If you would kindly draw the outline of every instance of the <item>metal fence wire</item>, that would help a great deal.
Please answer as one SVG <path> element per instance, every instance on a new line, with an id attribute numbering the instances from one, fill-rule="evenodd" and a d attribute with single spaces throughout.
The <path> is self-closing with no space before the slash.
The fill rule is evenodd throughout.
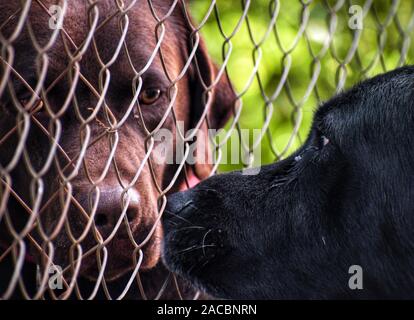
<path id="1" fill-rule="evenodd" d="M 315 107 L 330 96 L 369 76 L 412 62 L 413 53 L 414 4 L 410 1 L 360 1 L 192 0 L 79 0 L 73 1 L 13 0 L 0 2 L 0 299 L 119 299 L 198 298 L 201 294 L 164 268 L 160 259 L 163 217 L 168 193 L 188 187 L 194 176 L 201 180 L 219 171 L 248 167 L 281 159 L 300 144 L 308 128 Z M 157 135 L 164 129 L 171 130 L 174 140 L 183 142 L 182 151 L 175 147 L 165 152 L 175 155 L 173 163 L 156 162 L 159 155 Z M 209 142 L 200 148 L 198 134 L 208 128 L 219 129 L 225 125 L 218 136 L 206 136 Z M 230 163 L 223 160 L 235 152 L 228 146 L 233 140 L 241 147 L 237 152 L 243 161 Z M 213 159 L 212 163 L 202 162 L 197 155 L 193 164 L 188 161 L 196 142 L 196 155 L 205 154 Z M 260 129 L 256 136 L 240 134 L 244 129 Z"/>

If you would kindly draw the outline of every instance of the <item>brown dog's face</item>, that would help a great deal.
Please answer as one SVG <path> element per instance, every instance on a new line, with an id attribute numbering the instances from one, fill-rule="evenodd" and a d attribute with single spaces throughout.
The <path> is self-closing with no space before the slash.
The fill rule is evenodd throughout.
<path id="1" fill-rule="evenodd" d="M 54 246 L 54 262 L 64 267 L 84 254 L 79 271 L 88 277 L 96 278 L 100 269 L 98 265 L 106 262 L 105 275 L 107 280 L 114 279 L 134 267 L 134 259 L 139 260 L 141 247 L 143 255 L 140 270 L 151 269 L 159 261 L 162 232 L 159 216 L 160 192 L 170 184 L 178 168 L 178 164 L 165 164 L 155 160 L 157 142 L 150 138 L 150 134 L 161 128 L 176 132 L 176 121 L 184 121 L 186 131 L 197 123 L 206 105 L 202 101 L 203 81 L 210 85 L 216 73 L 201 42 L 195 56 L 204 79 L 199 78 L 194 63 L 185 68 L 191 50 L 190 29 L 183 12 L 182 3 L 178 3 L 157 33 L 157 22 L 146 1 L 139 1 L 127 10 L 124 18 L 113 1 L 101 1 L 93 8 L 80 1 L 70 1 L 66 10 L 63 28 L 54 41 L 50 41 L 54 30 L 49 28 L 50 15 L 37 3 L 33 3 L 28 14 L 30 25 L 25 26 L 12 44 L 14 55 L 8 54 L 13 70 L 8 87 L 1 96 L 0 138 L 17 124 L 19 108 L 39 109 L 27 118 L 30 126 L 25 146 L 26 151 L 10 172 L 13 189 L 38 217 L 37 226 L 30 233 L 41 245 L 49 237 Z M 212 102 L 207 115 L 213 127 L 220 127 L 226 120 L 231 108 L 233 95 L 229 83 L 222 79 L 212 96 Z M 9 164 L 23 135 L 17 131 L 2 144 L 0 162 L 4 168 Z M 8 211 L 16 229 L 22 228 L 28 221 L 29 214 L 11 197 L 8 204 Z M 0 25 L 19 10 L 20 1 L 0 4 Z M 152 1 L 154 11 L 160 19 L 167 14 L 173 1 Z M 18 13 L 0 30 L 4 38 L 10 37 L 18 24 Z M 35 89 L 41 79 L 42 69 L 47 66 L 39 99 L 33 104 L 33 93 L 28 87 Z M 208 166 L 198 164 L 192 169 L 201 179 L 208 173 Z M 85 256 L 88 250 L 99 245 L 101 249 Z M 162 39 L 160 49 L 154 54 L 157 47 L 157 36 Z M 181 174 L 172 190 L 176 189 L 183 180 Z M 40 172 L 38 179 L 33 179 L 33 172 Z M 47 45 L 51 45 L 43 52 L 38 49 Z M 47 6 L 53 5 L 51 1 L 42 1 Z M 126 28 L 125 41 L 120 43 Z M 93 38 L 88 33 L 94 28 Z M 14 72 L 26 81 L 26 85 Z"/>

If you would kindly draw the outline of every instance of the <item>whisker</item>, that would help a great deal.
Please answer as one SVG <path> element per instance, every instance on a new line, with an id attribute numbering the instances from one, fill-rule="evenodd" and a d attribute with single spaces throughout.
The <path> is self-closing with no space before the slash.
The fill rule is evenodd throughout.
<path id="1" fill-rule="evenodd" d="M 200 260 L 194 263 L 191 267 L 192 268 L 189 268 L 187 272 L 190 273 L 195 269 L 198 268 L 200 270 L 211 261 L 210 259 L 206 259 L 200 267 L 200 262 L 203 260 Z"/>
<path id="2" fill-rule="evenodd" d="M 169 220 L 168 219 L 167 223 L 173 225 L 173 226 L 177 226 L 178 225 L 177 222 Z"/>
<path id="3" fill-rule="evenodd" d="M 192 270 L 196 268 L 195 267 L 199 264 L 199 261 L 198 261 L 192 265 L 188 270 L 187 273 L 191 273 Z"/>
<path id="4" fill-rule="evenodd" d="M 217 245 L 213 244 L 209 244 L 209 245 L 200 246 L 194 245 L 185 249 L 181 250 L 176 252 L 176 254 L 180 254 L 189 252 L 201 249 L 205 250 L 204 249 L 204 248 L 209 247 L 214 247 Z"/>
<path id="5" fill-rule="evenodd" d="M 199 265 L 199 269 L 201 269 L 210 262 L 210 259 L 207 259 L 200 267 Z"/>
<path id="6" fill-rule="evenodd" d="M 207 236 L 212 230 L 213 229 L 209 229 L 205 234 L 203 237 L 202 241 L 202 245 L 203 251 L 204 256 L 206 256 L 205 251 L 205 241 Z"/>
<path id="7" fill-rule="evenodd" d="M 198 208 L 197 206 L 196 208 L 196 206 L 192 204 L 188 204 L 188 207 L 190 207 L 196 210 L 197 212 Z"/>
<path id="8" fill-rule="evenodd" d="M 191 250 L 197 249 L 198 247 L 198 245 L 194 245 L 192 246 L 187 248 L 176 252 L 178 254 L 190 251 Z"/>
<path id="9" fill-rule="evenodd" d="M 182 231 L 188 230 L 191 229 L 205 229 L 205 227 L 199 226 L 191 226 L 187 227 L 181 228 L 173 231 L 176 233 Z"/>
<path id="10" fill-rule="evenodd" d="M 211 188 L 206 188 L 198 190 L 198 192 L 203 192 L 207 193 L 209 192 L 217 194 L 218 194 L 220 193 L 216 190 Z"/>
<path id="11" fill-rule="evenodd" d="M 281 186 L 289 184 L 295 180 L 294 178 L 286 178 L 284 179 L 276 180 L 274 184 L 273 182 L 272 186 L 271 184 L 268 190 L 270 190 L 274 188 L 281 187 Z"/>
<path id="12" fill-rule="evenodd" d="M 196 210 L 197 211 L 198 209 L 199 208 L 194 205 L 194 201 L 192 200 L 190 200 L 186 202 L 181 209 L 180 212 L 184 210 L 185 208 L 190 207 Z"/>
<path id="13" fill-rule="evenodd" d="M 210 245 L 206 245 L 202 246 L 204 256 L 206 256 L 205 252 L 205 248 L 208 247 L 216 247 L 216 245 L 214 244 L 208 244 Z"/>
<path id="14" fill-rule="evenodd" d="M 210 259 L 206 259 L 203 263 L 202 265 L 199 265 L 201 261 L 196 262 L 187 272 L 189 273 L 195 269 L 196 267 L 200 270 L 201 269 L 210 262 Z"/>
<path id="15" fill-rule="evenodd" d="M 192 225 L 193 225 L 193 223 L 187 219 L 176 214 L 170 211 L 166 210 L 164 210 L 164 212 L 169 214 L 186 222 Z"/>

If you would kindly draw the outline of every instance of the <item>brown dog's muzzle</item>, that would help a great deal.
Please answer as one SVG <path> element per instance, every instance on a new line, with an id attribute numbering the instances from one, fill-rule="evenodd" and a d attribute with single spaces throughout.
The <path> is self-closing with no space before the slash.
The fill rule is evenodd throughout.
<path id="1" fill-rule="evenodd" d="M 95 225 L 97 229 L 104 238 L 109 237 L 116 227 L 122 215 L 126 215 L 130 227 L 133 231 L 139 223 L 140 217 L 140 196 L 137 190 L 131 188 L 128 192 L 129 198 L 128 208 L 123 208 L 122 203 L 124 196 L 122 188 L 119 186 L 114 187 L 112 186 L 106 186 L 101 188 L 99 200 L 95 216 Z M 85 207 L 87 207 L 87 200 L 84 196 L 79 202 Z M 121 236 L 127 237 L 127 233 Z M 122 235 L 118 233 L 118 237 Z M 122 230 L 127 228 L 120 228 Z"/>
<path id="2" fill-rule="evenodd" d="M 139 192 L 136 188 L 131 188 L 127 191 L 120 186 L 116 179 L 112 179 L 99 186 L 99 192 L 91 190 L 90 185 L 74 185 L 73 196 L 78 205 L 71 205 L 67 215 L 68 225 L 71 231 L 69 234 L 63 227 L 55 242 L 55 253 L 54 262 L 64 268 L 75 261 L 79 256 L 75 239 L 80 239 L 85 230 L 89 229 L 86 235 L 80 242 L 83 257 L 81 263 L 80 271 L 85 277 L 96 279 L 101 270 L 105 267 L 105 279 L 112 280 L 135 268 L 142 270 L 153 268 L 160 258 L 160 241 L 162 234 L 160 223 L 157 224 L 156 194 Z M 51 214 L 45 222 L 46 229 L 50 229 L 55 224 L 50 222 L 58 220 Z M 102 265 L 106 256 L 106 265 Z M 140 190 L 144 189 L 139 184 Z M 92 253 L 86 254 L 92 249 Z M 58 208 L 55 212 L 60 212 Z"/>

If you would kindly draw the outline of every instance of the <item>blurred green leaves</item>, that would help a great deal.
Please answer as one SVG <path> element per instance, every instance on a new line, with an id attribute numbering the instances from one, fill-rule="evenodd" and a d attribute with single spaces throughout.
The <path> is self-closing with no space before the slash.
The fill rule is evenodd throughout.
<path id="1" fill-rule="evenodd" d="M 261 144 L 261 159 L 255 159 L 255 164 L 265 164 L 287 156 L 302 143 L 309 129 L 313 113 L 318 106 L 338 91 L 348 88 L 360 80 L 413 61 L 414 47 L 410 45 L 413 39 L 414 17 L 414 3 L 410 1 L 339 1 L 253 0 L 249 2 L 245 0 L 217 0 L 216 5 L 201 30 L 210 54 L 218 64 L 222 64 L 230 46 L 224 42 L 230 37 L 231 49 L 227 70 L 237 92 L 242 94 L 242 111 L 238 124 L 240 128 L 260 129 L 267 125 Z M 352 5 L 360 5 L 364 10 L 363 30 L 353 30 L 347 25 L 350 18 L 349 8 Z M 189 3 L 196 24 L 203 20 L 211 4 L 211 0 L 194 0 Z M 242 168 L 240 164 L 222 164 L 219 169 L 224 171 Z M 272 17 L 276 19 L 267 37 L 259 46 L 254 46 L 262 40 L 272 22 Z M 257 74 L 253 73 L 255 62 L 260 58 Z M 243 10 L 249 5 L 246 19 L 242 18 Z M 230 157 L 231 149 L 228 141 L 228 147 L 223 150 Z M 234 138 L 233 143 L 238 141 L 237 130 L 233 131 Z M 231 36 L 241 19 L 240 28 Z M 284 72 L 289 75 L 284 83 Z M 244 141 L 248 146 L 252 146 L 252 142 Z M 250 77 L 254 77 L 253 82 L 249 82 Z M 270 120 L 265 122 L 267 114 Z M 297 135 L 294 128 L 298 128 Z"/>

